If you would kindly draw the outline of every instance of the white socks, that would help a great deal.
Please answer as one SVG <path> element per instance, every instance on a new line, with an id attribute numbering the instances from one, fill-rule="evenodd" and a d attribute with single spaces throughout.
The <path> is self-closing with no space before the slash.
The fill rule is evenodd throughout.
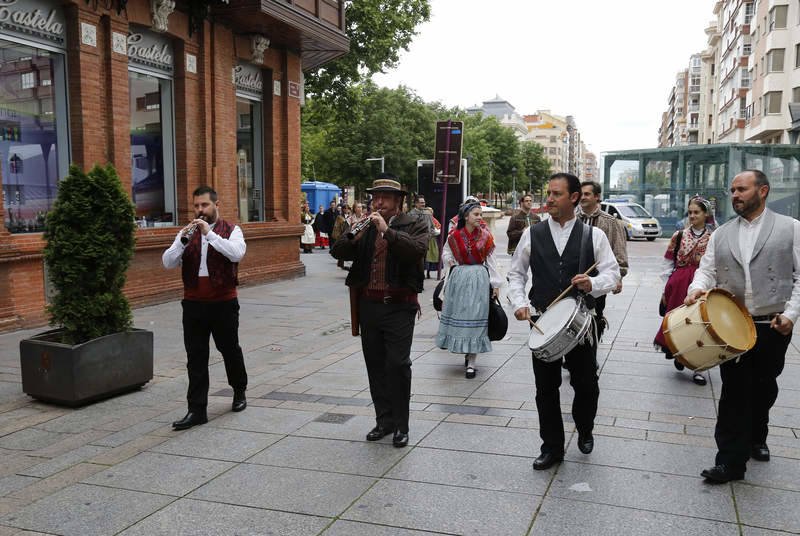
<path id="1" fill-rule="evenodd" d="M 467 353 L 465 357 L 467 358 L 467 367 L 470 368 L 475 368 L 475 364 L 477 356 L 477 354 L 475 353 Z"/>

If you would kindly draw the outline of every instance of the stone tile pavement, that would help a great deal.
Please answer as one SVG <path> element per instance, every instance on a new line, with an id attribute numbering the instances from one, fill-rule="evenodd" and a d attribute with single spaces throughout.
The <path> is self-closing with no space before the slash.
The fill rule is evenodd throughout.
<path id="1" fill-rule="evenodd" d="M 303 279 L 241 289 L 241 336 L 250 378 L 247 411 L 230 413 L 230 392 L 219 353 L 212 351 L 210 423 L 184 432 L 173 432 L 169 423 L 184 414 L 186 377 L 178 301 L 135 310 L 136 325 L 155 331 L 155 379 L 141 390 L 75 410 L 39 403 L 21 393 L 17 344 L 37 329 L 0 335 L 0 536 L 17 535 L 370 535 L 683 534 L 756 535 L 800 533 L 800 348 L 794 340 L 780 382 L 781 392 L 772 414 L 770 444 L 774 459 L 768 463 L 750 462 L 745 482 L 714 487 L 704 484 L 698 473 L 714 461 L 713 429 L 720 384 L 718 370 L 710 371 L 708 385 L 699 387 L 652 349 L 651 341 L 660 321 L 654 306 L 662 288 L 656 270 L 667 241 L 629 243 L 632 269 L 622 294 L 610 297 L 606 312 L 612 324 L 599 353 L 601 394 L 594 453 L 585 456 L 576 449 L 569 411 L 572 393 L 565 371 L 561 397 L 569 442 L 565 463 L 548 471 L 534 472 L 530 466 L 540 447 L 526 325 L 512 321 L 508 337 L 478 359 L 478 376 L 466 381 L 461 357 L 435 348 L 438 319 L 430 304 L 433 282 L 428 281 L 412 350 L 413 368 L 411 446 L 395 450 L 388 439 L 370 444 L 363 438 L 374 422 L 359 340 L 351 337 L 344 275 L 325 250 L 301 256 L 309 272 Z M 499 265 L 506 270 L 504 222 L 498 228 Z"/>

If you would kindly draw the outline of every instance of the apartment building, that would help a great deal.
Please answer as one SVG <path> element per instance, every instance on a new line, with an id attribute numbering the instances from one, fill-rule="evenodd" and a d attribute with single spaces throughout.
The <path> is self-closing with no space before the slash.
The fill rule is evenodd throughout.
<path id="1" fill-rule="evenodd" d="M 689 95 L 688 90 L 689 80 L 689 69 L 684 69 L 676 74 L 675 82 L 670 91 L 667 102 L 668 106 L 666 111 L 662 116 L 662 125 L 659 131 L 659 147 L 670 147 L 678 145 L 684 145 L 688 143 L 688 134 L 687 123 L 688 103 Z"/>
<path id="2" fill-rule="evenodd" d="M 760 143 L 791 143 L 790 132 L 792 121 L 789 103 L 800 103 L 800 37 L 800 6 L 798 2 L 784 3 L 763 0 L 758 2 L 750 27 L 753 60 L 749 68 L 752 87 L 747 97 L 747 110 L 744 133 L 745 141 Z"/>
<path id="3" fill-rule="evenodd" d="M 702 65 L 700 77 L 700 112 L 699 116 L 700 128 L 698 136 L 701 143 L 712 144 L 717 142 L 718 95 L 719 59 L 721 36 L 717 21 L 711 21 L 705 29 L 708 45 L 707 49 L 700 54 Z"/>
<path id="4" fill-rule="evenodd" d="M 552 171 L 557 172 L 569 171 L 569 135 L 566 118 L 554 114 L 549 110 L 539 110 L 534 114 L 523 117 L 529 134 L 526 139 L 537 142 L 544 147 L 546 156 L 550 162 Z"/>
<path id="5" fill-rule="evenodd" d="M 718 16 L 717 25 L 721 34 L 718 65 L 719 71 L 717 105 L 717 143 L 739 143 L 745 140 L 745 124 L 748 94 L 751 84 L 750 60 L 752 49 L 750 30 L 754 14 L 754 3 L 740 0 L 718 0 L 714 7 L 714 14 Z"/>
<path id="6" fill-rule="evenodd" d="M 512 129 L 517 137 L 521 140 L 526 138 L 528 133 L 524 119 L 516 110 L 512 104 L 498 95 L 494 98 L 483 102 L 481 106 L 474 106 L 466 109 L 469 114 L 475 114 L 479 112 L 486 116 L 495 116 L 502 125 Z"/>
<path id="7" fill-rule="evenodd" d="M 596 154 L 588 150 L 584 155 L 583 164 L 584 168 L 583 179 L 586 180 L 601 181 L 598 162 Z"/>

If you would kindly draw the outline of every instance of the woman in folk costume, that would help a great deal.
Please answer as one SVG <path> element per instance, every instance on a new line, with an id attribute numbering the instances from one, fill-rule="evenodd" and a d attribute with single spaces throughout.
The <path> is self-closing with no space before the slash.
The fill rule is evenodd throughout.
<path id="1" fill-rule="evenodd" d="M 300 218 L 301 222 L 304 226 L 304 232 L 301 238 L 301 244 L 304 253 L 312 253 L 316 240 L 315 232 L 314 232 L 312 224 L 314 220 L 314 216 L 310 212 L 308 203 L 304 203 Z"/>
<path id="2" fill-rule="evenodd" d="M 426 207 L 425 210 L 430 215 L 432 222 L 432 229 L 431 236 L 429 240 L 425 259 L 426 271 L 426 278 L 430 278 L 430 270 L 438 271 L 438 266 L 440 254 L 439 241 L 439 237 L 441 233 L 441 225 L 433 215 L 433 209 L 430 207 Z"/>
<path id="3" fill-rule="evenodd" d="M 713 230 L 714 218 L 710 203 L 700 196 L 696 196 L 689 201 L 688 210 L 689 227 L 674 233 L 663 259 L 661 278 L 667 282 L 661 300 L 665 311 L 669 311 L 683 304 L 688 288 L 692 281 L 695 273 L 706 250 Z M 666 340 L 660 328 L 653 343 L 664 352 L 667 359 L 675 359 L 667 347 Z M 706 385 L 706 380 L 702 373 L 694 372 L 693 381 L 699 385 Z M 684 365 L 677 360 L 673 360 L 675 367 L 679 370 L 684 370 Z"/>
<path id="4" fill-rule="evenodd" d="M 325 247 L 329 245 L 328 235 L 325 231 L 324 216 L 324 207 L 320 205 L 312 226 L 315 232 L 315 239 L 316 237 L 315 245 L 325 249 Z"/>
<path id="5" fill-rule="evenodd" d="M 459 216 L 457 215 L 449 220 L 448 229 L 448 235 L 454 231 L 457 228 Z M 480 204 L 479 200 L 474 196 L 469 195 L 464 201 L 463 206 L 469 203 Z M 487 229 L 487 224 L 482 218 L 480 221 L 480 227 L 483 229 Z"/>
<path id="6" fill-rule="evenodd" d="M 457 227 L 448 237 L 442 253 L 442 261 L 450 269 L 445 287 L 440 325 L 436 341 L 438 347 L 465 354 L 466 378 L 474 378 L 477 370 L 475 366 L 477 354 L 492 351 L 492 346 L 488 336 L 488 321 L 490 296 L 496 296 L 503 282 L 494 255 L 495 244 L 491 233 L 481 227 L 481 207 L 479 203 L 467 202 L 459 210 Z"/>

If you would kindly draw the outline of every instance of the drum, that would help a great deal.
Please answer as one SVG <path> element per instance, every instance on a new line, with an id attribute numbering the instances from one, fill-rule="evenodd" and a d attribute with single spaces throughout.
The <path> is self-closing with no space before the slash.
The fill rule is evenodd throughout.
<path id="1" fill-rule="evenodd" d="M 530 334 L 528 344 L 533 353 L 533 356 L 544 362 L 552 362 L 557 360 L 573 349 L 585 336 L 591 325 L 591 314 L 586 307 L 583 300 L 578 300 L 572 297 L 565 297 L 542 314 L 536 322 L 543 333 L 532 327 Z"/>
<path id="2" fill-rule="evenodd" d="M 707 370 L 726 361 L 737 357 L 752 348 L 756 341 L 756 331 L 754 323 L 744 304 L 728 291 L 720 288 L 715 288 L 710 290 L 694 304 L 690 306 L 682 305 L 667 313 L 662 323 L 662 330 L 669 350 L 680 363 L 695 371 Z"/>

